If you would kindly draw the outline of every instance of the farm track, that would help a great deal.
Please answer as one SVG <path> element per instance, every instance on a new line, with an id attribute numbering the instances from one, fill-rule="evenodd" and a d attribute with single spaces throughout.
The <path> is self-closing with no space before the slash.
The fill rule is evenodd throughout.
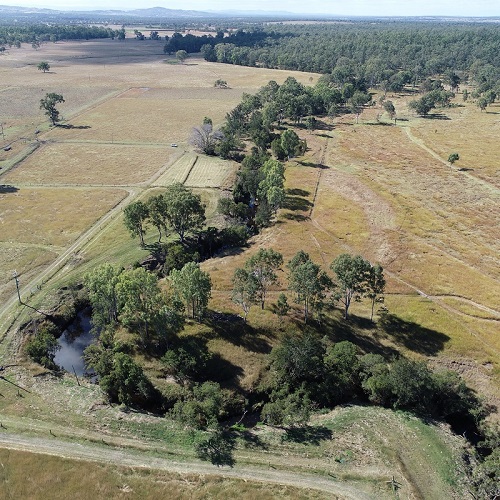
<path id="1" fill-rule="evenodd" d="M 0 435 L 0 447 L 8 449 L 47 455 L 76 460 L 80 460 L 107 464 L 111 463 L 120 466 L 160 470 L 182 474 L 194 474 L 207 475 L 229 479 L 235 479 L 292 486 L 304 489 L 313 489 L 340 496 L 345 499 L 368 500 L 374 497 L 345 483 L 320 476 L 301 472 L 289 472 L 270 468 L 268 469 L 237 464 L 232 468 L 220 468 L 194 461 L 178 461 L 155 457 L 109 446 L 101 447 L 61 440 L 54 437 L 50 439 L 3 432 Z"/>
<path id="2" fill-rule="evenodd" d="M 431 301 L 444 310 L 460 317 L 467 317 L 475 319 L 482 319 L 486 321 L 499 321 L 500 319 L 492 318 L 479 318 L 474 315 L 466 313 L 448 304 L 444 303 L 442 299 L 447 296 L 433 295 L 422 290 L 415 285 L 402 278 L 397 274 L 387 269 L 383 269 L 387 275 L 414 291 L 419 295 Z M 314 199 L 310 211 L 309 219 L 313 226 L 326 234 L 331 238 L 335 240 L 338 245 L 350 253 L 355 253 L 355 249 L 323 227 L 314 217 L 314 211 L 317 193 L 320 187 L 321 177 L 319 174 L 316 187 Z M 465 302 L 496 317 L 500 317 L 500 312 L 469 299 L 460 297 Z M 465 326 L 471 335 L 472 335 L 484 345 L 495 352 L 499 351 L 487 342 L 475 331 L 466 325 Z M 436 250 L 446 253 L 449 257 L 461 263 L 474 270 L 479 271 L 475 267 L 451 255 L 444 250 L 429 244 L 423 240 L 421 240 Z M 424 145 L 416 143 L 444 163 L 448 164 L 429 148 Z M 487 185 L 489 189 L 496 190 L 496 188 L 488 183 L 472 176 L 476 180 L 481 184 Z M 328 143 L 329 139 L 327 138 L 320 157 L 323 158 L 328 148 Z M 320 244 L 314 236 L 311 236 L 314 244 L 321 250 Z M 408 133 L 408 127 L 404 127 L 411 140 L 411 131 Z M 334 166 L 329 168 L 336 170 Z M 458 298 L 458 296 L 452 296 Z"/>
<path id="3" fill-rule="evenodd" d="M 139 194 L 139 190 L 131 188 L 128 195 L 109 211 L 98 220 L 48 266 L 43 271 L 33 278 L 20 289 L 21 297 L 30 293 L 31 289 L 38 285 L 39 286 L 53 277 L 73 254 L 81 250 L 103 229 L 103 225 L 107 225 L 123 208 Z M 15 310 L 14 309 L 17 305 L 18 297 L 15 293 L 11 298 L 7 300 L 0 308 L 0 342 L 3 342 L 9 330 L 16 320 Z"/>
<path id="4" fill-rule="evenodd" d="M 443 164 L 450 168 L 449 162 L 445 160 L 437 153 L 427 146 L 422 140 L 415 137 L 412 132 L 410 126 L 401 126 L 404 130 L 409 139 L 415 144 L 424 150 L 432 156 Z M 455 167 L 450 167 L 455 171 L 467 177 L 472 180 L 476 183 L 484 187 L 492 192 L 497 195 L 500 195 L 500 190 L 498 187 L 491 183 L 471 174 L 467 171 L 461 170 Z"/>

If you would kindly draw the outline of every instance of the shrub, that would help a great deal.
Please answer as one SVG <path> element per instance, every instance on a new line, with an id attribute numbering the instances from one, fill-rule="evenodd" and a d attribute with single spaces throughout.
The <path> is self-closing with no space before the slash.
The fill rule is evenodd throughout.
<path id="1" fill-rule="evenodd" d="M 28 340 L 25 349 L 26 354 L 34 361 L 49 369 L 53 370 L 58 368 L 54 361 L 55 354 L 60 348 L 58 341 L 52 332 L 50 327 L 42 327 L 33 337 Z"/>

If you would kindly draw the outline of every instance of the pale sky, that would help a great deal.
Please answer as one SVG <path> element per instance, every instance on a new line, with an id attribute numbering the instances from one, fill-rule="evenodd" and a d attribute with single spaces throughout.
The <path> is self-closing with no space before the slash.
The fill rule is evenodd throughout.
<path id="1" fill-rule="evenodd" d="M 285 11 L 296 13 L 321 13 L 336 16 L 460 16 L 500 16 L 500 0 L 344 0 L 273 0 L 247 0 L 243 2 L 236 2 L 232 0 L 173 0 L 169 1 L 159 0 L 0 0 L 0 5 L 11 5 L 27 7 L 43 7 L 64 10 L 88 10 L 103 9 L 130 10 L 138 8 L 161 7 L 173 9 L 206 11 L 239 10 Z"/>

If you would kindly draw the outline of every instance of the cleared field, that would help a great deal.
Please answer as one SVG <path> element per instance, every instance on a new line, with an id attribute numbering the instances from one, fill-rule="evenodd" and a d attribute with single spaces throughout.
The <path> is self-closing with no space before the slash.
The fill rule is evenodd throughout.
<path id="1" fill-rule="evenodd" d="M 500 121 L 498 117 L 500 110 L 500 103 L 495 103 L 488 107 L 484 113 L 473 103 L 463 103 L 461 94 L 454 100 L 460 107 L 444 110 L 449 120 L 433 120 L 430 124 L 428 119 L 418 119 L 412 127 L 414 135 L 421 139 L 445 160 L 454 152 L 460 153 L 460 160 L 454 165 L 458 168 L 462 168 L 474 175 L 491 183 L 500 189 L 500 170 L 498 166 L 498 138 L 500 134 Z M 480 132 L 480 140 L 477 139 Z"/>
<path id="2" fill-rule="evenodd" d="M 26 282 L 31 279 L 34 275 L 46 265 L 53 261 L 57 255 L 59 249 L 55 248 L 34 246 L 11 245 L 0 242 L 0 302 L 2 302 L 12 295 L 16 293 L 16 289 L 13 274 L 14 270 L 17 271 L 21 283 Z"/>
<path id="3" fill-rule="evenodd" d="M 237 164 L 229 161 L 223 160 L 219 158 L 200 155 L 192 167 L 188 176 L 185 182 L 185 186 L 193 188 L 218 188 L 222 186 L 227 185 L 228 181 L 234 174 L 237 168 Z M 231 188 L 232 184 L 227 187 Z"/>
<path id="4" fill-rule="evenodd" d="M 141 467 L 112 466 L 91 462 L 11 450 L 0 449 L 0 460 L 3 466 L 0 476 L 0 481 L 4 488 L 5 498 L 50 498 L 54 500 L 63 500 L 70 497 L 76 500 L 84 500 L 90 498 L 122 499 L 131 497 L 135 499 L 166 498 L 177 500 L 188 498 L 195 500 L 209 498 L 238 498 L 244 500 L 252 500 L 257 497 L 263 500 L 270 500 L 277 497 L 285 499 L 332 499 L 331 495 L 317 491 L 304 492 L 299 488 L 292 487 L 218 476 L 197 475 L 193 473 L 178 474 L 157 470 L 145 470 Z M 85 474 L 81 474 L 84 467 Z"/>
<path id="5" fill-rule="evenodd" d="M 396 270 L 408 279 L 412 278 L 416 285 L 437 294 L 442 293 L 461 295 L 486 301 L 486 305 L 493 307 L 499 303 L 498 270 L 498 256 L 500 252 L 500 225 L 491 222 L 500 220 L 500 197 L 498 193 L 474 179 L 447 167 L 411 141 L 405 131 L 395 127 L 367 126 L 354 127 L 343 125 L 337 129 L 338 139 L 337 146 L 331 147 L 328 163 L 336 168 L 330 173 L 332 189 L 343 191 L 371 217 L 373 226 L 392 236 L 386 239 L 387 251 L 374 256 L 389 268 Z M 362 251 L 373 256 L 375 247 L 371 245 Z M 378 241 L 377 249 L 385 248 Z"/>
<path id="6" fill-rule="evenodd" d="M 19 243 L 32 243 L 46 245 L 65 246 L 75 240 L 81 233 L 122 200 L 126 195 L 126 191 L 115 189 L 65 189 L 47 188 L 41 189 L 21 188 L 17 192 L 0 196 L 0 241 L 12 244 Z"/>
<path id="7" fill-rule="evenodd" d="M 198 155 L 191 152 L 184 152 L 180 158 L 167 168 L 165 172 L 152 184 L 155 186 L 167 186 L 177 182 L 184 183 L 188 177 L 193 166 L 198 159 Z"/>
<path id="8" fill-rule="evenodd" d="M 145 182 L 165 164 L 172 160 L 176 153 L 170 148 L 147 146 L 133 146 L 106 144 L 79 144 L 58 143 L 54 144 L 45 144 L 16 168 L 8 173 L 2 178 L 4 183 L 23 184 L 76 185 L 80 184 L 103 185 L 130 185 Z"/>
<path id="9" fill-rule="evenodd" d="M 47 133 L 46 137 L 54 140 L 103 141 L 109 142 L 156 143 L 167 144 L 171 142 L 181 143 L 186 142 L 193 127 L 202 124 L 203 118 L 209 114 L 215 124 L 221 122 L 229 109 L 237 104 L 237 98 L 232 102 L 226 102 L 226 107 L 220 106 L 221 101 L 212 97 L 214 91 L 208 88 L 204 98 L 196 91 L 197 97 L 189 99 L 150 99 L 128 98 L 124 97 L 111 99 L 78 116 L 70 121 L 73 128 L 67 129 L 58 127 Z"/>

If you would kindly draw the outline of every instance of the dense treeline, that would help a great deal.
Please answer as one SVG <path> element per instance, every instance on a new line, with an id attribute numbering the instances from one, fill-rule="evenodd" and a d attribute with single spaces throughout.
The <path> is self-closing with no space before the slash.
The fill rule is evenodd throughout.
<path id="1" fill-rule="evenodd" d="M 170 54 L 180 50 L 184 50 L 189 53 L 200 52 L 204 46 L 213 48 L 216 44 L 223 43 L 228 43 L 237 47 L 244 46 L 253 46 L 257 45 L 270 35 L 260 30 L 238 30 L 226 36 L 224 31 L 217 31 L 216 36 L 208 35 L 197 36 L 190 34 L 183 35 L 179 32 L 174 33 L 167 41 L 164 47 L 164 52 Z M 208 48 L 205 52 L 207 58 L 213 62 L 217 60 L 215 54 L 208 54 Z"/>
<path id="2" fill-rule="evenodd" d="M 40 24 L 29 25 L 0 26 L 0 45 L 18 46 L 22 43 L 45 42 L 50 41 L 55 42 L 61 40 L 71 40 L 111 38 L 125 38 L 125 34 L 124 30 L 114 30 L 110 28 L 100 26 L 78 25 Z"/>
<path id="3" fill-rule="evenodd" d="M 485 77 L 498 81 L 500 68 L 500 36 L 497 27 L 481 24 L 365 23 L 353 23 L 344 24 L 302 25 L 275 25 L 262 31 L 267 35 L 256 43 L 239 46 L 228 39 L 224 39 L 224 47 L 215 47 L 207 59 L 211 61 L 215 53 L 217 62 L 322 73 L 348 73 L 352 78 L 365 79 L 370 87 L 389 80 L 402 71 L 409 73 L 409 81 L 418 82 L 430 76 L 451 71 L 466 72 L 475 82 Z"/>

